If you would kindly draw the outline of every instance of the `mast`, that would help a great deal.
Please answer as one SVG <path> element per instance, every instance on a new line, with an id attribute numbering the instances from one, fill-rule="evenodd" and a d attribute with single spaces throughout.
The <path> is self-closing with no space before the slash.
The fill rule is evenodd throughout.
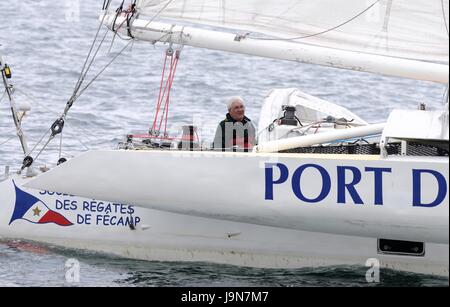
<path id="1" fill-rule="evenodd" d="M 8 98 L 12 115 L 16 129 L 17 137 L 18 135 L 22 148 L 23 152 L 26 157 L 29 151 L 26 138 L 23 132 L 21 125 L 21 121 L 18 116 L 18 113 L 14 98 L 12 94 L 12 88 L 13 86 L 9 83 L 9 79 L 11 75 L 10 69 L 7 64 L 3 60 L 0 52 L 0 70 L 4 87 L 5 87 L 6 94 Z"/>
<path id="2" fill-rule="evenodd" d="M 337 68 L 419 80 L 436 82 L 445 84 L 449 83 L 449 66 L 445 64 L 439 64 L 399 58 L 394 58 L 371 54 L 334 49 L 284 41 L 278 41 L 260 40 L 234 34 L 174 25 L 140 19 L 130 19 L 123 15 L 118 16 L 114 13 L 108 13 L 103 22 L 109 28 L 139 40 L 170 43 L 223 51 L 297 62 L 320 65 Z"/>

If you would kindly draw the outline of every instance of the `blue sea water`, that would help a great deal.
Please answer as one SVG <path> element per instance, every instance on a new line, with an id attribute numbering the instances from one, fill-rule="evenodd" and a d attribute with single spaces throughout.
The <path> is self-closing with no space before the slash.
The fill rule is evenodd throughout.
<path id="1" fill-rule="evenodd" d="M 413 108 L 424 101 L 431 110 L 441 108 L 445 87 L 436 84 L 321 67 L 184 47 L 173 89 L 170 122 L 171 130 L 177 132 L 183 124 L 192 122 L 193 117 L 201 118 L 201 136 L 206 143 L 211 141 L 216 126 L 226 112 L 225 97 L 237 95 L 244 97 L 247 103 L 247 116 L 257 123 L 262 102 L 271 89 L 293 87 L 346 107 L 371 123 L 383 122 L 393 108 Z M 0 49 L 13 70 L 17 100 L 28 101 L 33 107 L 23 124 L 32 146 L 43 135 L 62 111 L 73 90 L 98 25 L 98 15 L 103 1 L 79 0 L 54 1 L 46 0 L 24 1 L 0 0 Z M 67 285 L 64 277 L 65 263 L 68 258 L 80 259 L 83 272 L 82 286 L 336 286 L 365 286 L 365 268 L 341 267 L 319 269 L 281 270 L 256 269 L 201 263 L 171 263 L 135 261 L 79 251 L 62 249 L 51 246 L 25 245 L 14 242 L 0 242 L 0 286 L 14 286 Z M 69 115 L 63 138 L 63 156 L 70 157 L 88 149 L 113 148 L 128 132 L 146 132 L 152 122 L 161 74 L 165 46 L 136 41 L 76 102 Z M 14 136 L 14 128 L 7 103 L 3 100 L 0 104 L 0 168 L 7 164 L 16 169 L 21 163 L 20 145 Z M 384 270 L 381 285 L 410 286 L 448 286 L 448 279 Z M 117 38 L 109 53 L 111 39 L 109 35 L 88 78 L 92 78 L 126 43 Z M 54 165 L 58 158 L 58 142 L 53 142 L 41 157 L 39 164 Z"/>

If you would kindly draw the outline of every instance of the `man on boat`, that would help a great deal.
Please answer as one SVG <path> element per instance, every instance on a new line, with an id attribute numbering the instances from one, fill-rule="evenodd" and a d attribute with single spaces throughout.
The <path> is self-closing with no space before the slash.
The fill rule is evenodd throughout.
<path id="1" fill-rule="evenodd" d="M 233 97 L 229 99 L 227 104 L 228 112 L 225 119 L 218 125 L 215 136 L 213 146 L 214 150 L 219 150 L 226 151 L 224 150 L 243 151 L 247 152 L 252 149 L 256 142 L 256 131 L 250 119 L 245 116 L 245 111 L 244 100 L 240 97 Z"/>

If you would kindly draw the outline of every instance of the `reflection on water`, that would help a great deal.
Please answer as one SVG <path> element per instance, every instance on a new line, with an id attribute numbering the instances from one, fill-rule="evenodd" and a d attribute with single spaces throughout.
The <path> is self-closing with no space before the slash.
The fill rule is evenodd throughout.
<path id="1" fill-rule="evenodd" d="M 9 241 L 5 240 L 0 243 L 0 286 L 112 286 L 161 287 L 165 286 L 198 287 L 323 287 L 412 286 L 416 287 L 425 286 L 449 286 L 448 278 L 443 278 L 381 269 L 380 284 L 367 284 L 365 277 L 367 268 L 363 267 L 346 266 L 296 269 L 265 269 L 241 267 L 208 263 L 160 262 L 140 261 L 121 258 L 102 254 L 63 248 L 21 241 Z M 68 269 L 66 265 L 68 259 L 76 259 L 80 265 L 80 283 L 67 283 L 66 278 L 66 273 Z"/>

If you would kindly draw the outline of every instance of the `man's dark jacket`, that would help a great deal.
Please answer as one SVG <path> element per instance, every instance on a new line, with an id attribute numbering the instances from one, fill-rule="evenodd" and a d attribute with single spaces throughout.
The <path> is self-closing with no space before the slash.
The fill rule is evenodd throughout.
<path id="1" fill-rule="evenodd" d="M 236 149 L 248 151 L 252 149 L 256 142 L 256 133 L 255 128 L 249 118 L 245 117 L 241 123 L 233 119 L 229 113 L 226 115 L 226 119 L 219 123 L 216 132 L 213 145 L 214 149 L 219 150 L 225 151 L 226 149 L 230 150 L 234 147 Z"/>

